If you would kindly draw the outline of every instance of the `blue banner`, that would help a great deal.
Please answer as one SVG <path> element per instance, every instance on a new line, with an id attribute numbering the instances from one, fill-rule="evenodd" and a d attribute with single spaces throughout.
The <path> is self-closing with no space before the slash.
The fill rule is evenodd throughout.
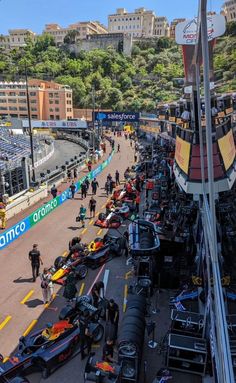
<path id="1" fill-rule="evenodd" d="M 25 233 L 32 227 L 38 223 L 49 214 L 66 201 L 71 198 L 71 191 L 69 187 L 59 195 L 56 198 L 52 199 L 43 205 L 43 206 L 36 210 L 27 217 L 1 234 L 0 235 L 0 250 L 4 249 L 7 246 Z M 88 177 L 90 179 L 94 178 L 101 173 L 104 168 L 110 163 L 114 153 L 114 150 L 111 155 L 100 165 L 95 169 L 90 172 L 85 176 L 82 177 L 76 184 L 76 193 L 80 190 L 82 182 Z"/>
<path id="2" fill-rule="evenodd" d="M 127 112 L 95 112 L 95 120 L 99 121 L 100 120 L 104 121 L 117 122 L 139 122 L 140 117 L 139 113 Z"/>

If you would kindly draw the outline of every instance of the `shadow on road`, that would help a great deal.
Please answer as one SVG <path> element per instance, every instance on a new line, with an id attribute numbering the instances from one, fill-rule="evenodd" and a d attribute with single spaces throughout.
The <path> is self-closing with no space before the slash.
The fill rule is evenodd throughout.
<path id="1" fill-rule="evenodd" d="M 67 228 L 73 231 L 75 231 L 81 228 L 82 227 L 79 228 L 78 226 L 74 227 L 75 226 L 71 226 Z"/>
<path id="2" fill-rule="evenodd" d="M 36 307 L 44 304 L 43 301 L 37 298 L 26 302 L 25 305 L 29 308 L 34 308 Z"/>
<path id="3" fill-rule="evenodd" d="M 15 283 L 28 283 L 33 282 L 32 276 L 31 278 L 24 278 L 20 277 L 12 281 Z"/>

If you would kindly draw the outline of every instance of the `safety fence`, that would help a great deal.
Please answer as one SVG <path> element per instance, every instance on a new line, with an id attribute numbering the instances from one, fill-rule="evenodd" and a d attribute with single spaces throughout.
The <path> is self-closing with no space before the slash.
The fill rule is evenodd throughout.
<path id="1" fill-rule="evenodd" d="M 71 192 L 70 188 L 68 188 L 55 198 L 49 201 L 43 206 L 39 208 L 32 213 L 27 217 L 22 220 L 15 225 L 10 228 L 0 235 L 0 250 L 4 249 L 11 243 L 21 236 L 38 223 L 58 207 L 60 206 L 71 197 Z M 90 180 L 94 178 L 100 174 L 107 166 L 111 162 L 114 152 L 114 150 L 105 161 L 96 168 L 87 174 L 79 180 L 76 184 L 76 192 L 80 190 L 82 184 L 86 177 Z"/>

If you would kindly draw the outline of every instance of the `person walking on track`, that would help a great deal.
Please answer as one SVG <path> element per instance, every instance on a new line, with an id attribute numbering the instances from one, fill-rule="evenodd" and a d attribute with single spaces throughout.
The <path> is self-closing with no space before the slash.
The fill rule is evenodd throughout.
<path id="1" fill-rule="evenodd" d="M 117 148 L 117 152 L 120 152 L 120 144 L 118 142 Z"/>
<path id="2" fill-rule="evenodd" d="M 51 274 L 48 270 L 47 268 L 44 268 L 43 272 L 40 276 L 41 280 L 41 286 L 43 298 L 44 304 L 45 304 L 51 301 L 53 296 L 53 283 L 51 280 Z"/>
<path id="3" fill-rule="evenodd" d="M 74 197 L 76 189 L 76 185 L 74 184 L 74 180 L 70 186 L 71 196 L 72 199 L 74 199 Z"/>
<path id="4" fill-rule="evenodd" d="M 84 198 L 86 198 L 87 194 L 87 186 L 85 182 L 85 180 L 81 185 L 81 196 L 82 200 Z"/>
<path id="5" fill-rule="evenodd" d="M 86 209 L 82 203 L 80 208 L 79 215 L 79 216 L 81 224 L 82 224 L 82 229 L 83 227 L 84 229 L 85 225 Z"/>
<path id="6" fill-rule="evenodd" d="M 94 178 L 91 183 L 92 190 L 92 194 L 96 195 L 97 189 L 99 186 L 98 182 L 97 182 L 96 178 Z"/>
<path id="7" fill-rule="evenodd" d="M 92 196 L 89 202 L 90 216 L 90 218 L 95 217 L 96 204 L 96 200 L 92 197 L 94 196 Z"/>
<path id="8" fill-rule="evenodd" d="M 43 264 L 43 262 L 41 258 L 40 252 L 38 249 L 38 245 L 34 243 L 33 248 L 29 253 L 29 260 L 31 261 L 32 271 L 33 282 L 35 282 L 36 278 L 39 276 L 40 262 L 42 266 Z"/>
<path id="9" fill-rule="evenodd" d="M 116 186 L 120 185 L 120 175 L 118 170 L 116 170 L 115 174 L 115 178 Z"/>

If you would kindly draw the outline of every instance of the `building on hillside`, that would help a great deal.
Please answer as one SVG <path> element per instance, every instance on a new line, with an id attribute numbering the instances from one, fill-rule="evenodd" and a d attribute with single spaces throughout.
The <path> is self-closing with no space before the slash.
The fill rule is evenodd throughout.
<path id="1" fill-rule="evenodd" d="M 137 8 L 134 12 L 128 13 L 125 8 L 117 8 L 116 13 L 108 16 L 108 29 L 109 33 L 124 33 L 128 34 L 133 37 L 151 37 L 153 34 L 155 19 L 156 15 L 153 11 L 145 10 L 145 8 Z"/>
<path id="2" fill-rule="evenodd" d="M 222 4 L 222 9 L 221 13 L 225 16 L 226 20 L 226 22 L 236 21 L 236 0 L 228 0 L 230 1 L 225 1 L 223 5 Z"/>
<path id="3" fill-rule="evenodd" d="M 177 18 L 173 20 L 170 24 L 170 38 L 175 39 L 175 33 L 176 25 L 181 22 L 183 22 L 187 19 L 183 18 Z"/>
<path id="4" fill-rule="evenodd" d="M 76 40 L 78 41 L 74 44 L 69 45 L 70 52 L 76 55 L 81 51 L 90 51 L 96 49 L 106 49 L 112 47 L 118 52 L 122 53 L 126 56 L 131 56 L 133 40 L 131 36 L 127 34 L 121 33 L 110 33 L 106 34 L 88 35 L 86 39 Z"/>
<path id="5" fill-rule="evenodd" d="M 0 35 L 0 48 L 2 48 L 5 50 L 10 50 L 12 49 L 24 47 L 26 45 L 27 39 L 31 38 L 33 41 L 36 37 L 36 33 L 28 29 L 10 29 L 9 31 L 9 35 Z"/>
<path id="6" fill-rule="evenodd" d="M 56 45 L 61 45 L 64 43 L 64 39 L 67 34 L 73 31 L 76 31 L 75 40 L 76 42 L 77 40 L 86 39 L 87 35 L 103 34 L 107 33 L 107 29 L 101 24 L 97 21 L 91 22 L 93 21 L 90 21 L 86 22 L 79 22 L 72 24 L 65 28 L 62 28 L 60 25 L 56 24 L 46 24 L 43 33 L 51 34 L 54 38 Z"/>
<path id="7" fill-rule="evenodd" d="M 73 118 L 73 106 L 72 89 L 68 86 L 59 84 L 52 82 L 34 79 L 29 79 L 29 86 L 30 110 L 32 120 L 33 119 L 42 120 L 63 120 Z M 0 117 L 10 117 L 24 119 L 28 117 L 26 90 L 26 86 L 25 82 L 0 82 Z"/>
<path id="8" fill-rule="evenodd" d="M 158 15 L 155 19 L 154 23 L 154 27 L 153 34 L 155 37 L 169 37 L 169 31 L 170 33 L 168 21 L 166 17 L 158 17 Z"/>

